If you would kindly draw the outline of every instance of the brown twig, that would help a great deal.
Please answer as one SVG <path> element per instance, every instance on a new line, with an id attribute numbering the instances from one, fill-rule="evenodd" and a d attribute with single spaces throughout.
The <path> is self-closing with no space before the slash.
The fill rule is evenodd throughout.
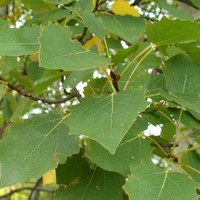
<path id="1" fill-rule="evenodd" d="M 1 77 L 0 76 L 0 81 L 4 82 L 4 86 L 5 85 L 9 88 L 17 92 L 21 95 L 25 97 L 27 97 L 31 99 L 32 100 L 37 101 L 41 101 L 42 103 L 53 104 L 60 104 L 70 100 L 75 97 L 79 97 L 77 91 L 75 91 L 71 93 L 65 98 L 57 100 L 51 100 L 43 98 L 38 96 L 34 96 L 34 95 L 23 90 L 9 83 L 4 79 Z"/>
<path id="2" fill-rule="evenodd" d="M 84 43 L 83 40 L 87 32 L 87 29 L 89 28 L 85 27 L 82 34 L 78 40 L 79 42 L 83 44 Z"/>
<path id="3" fill-rule="evenodd" d="M 134 3 L 130 4 L 134 6 L 139 4 L 142 0 L 135 0 Z"/>
<path id="4" fill-rule="evenodd" d="M 29 57 L 27 54 L 24 59 L 24 64 L 23 68 L 22 75 L 28 75 L 27 70 L 27 65 Z"/>
<path id="5" fill-rule="evenodd" d="M 9 124 L 8 122 L 4 121 L 1 127 L 0 128 L 0 139 L 4 138 L 3 137 L 3 133 L 6 128 Z"/>
<path id="6" fill-rule="evenodd" d="M 39 189 L 41 187 L 43 179 L 42 180 L 42 176 L 41 178 L 36 181 L 38 182 L 36 182 L 34 187 L 33 187 L 29 196 L 29 199 L 27 200 L 34 200 L 39 199 L 39 195 L 40 191 L 36 190 Z"/>
<path id="7" fill-rule="evenodd" d="M 96 12 L 98 10 L 99 2 L 101 0 L 96 0 L 95 6 L 94 7 L 93 12 Z"/>
<path id="8" fill-rule="evenodd" d="M 96 0 L 95 7 L 94 5 L 93 13 L 97 11 L 99 11 L 99 7 L 107 2 L 106 1 L 106 0 L 105 1 L 97 0 Z"/>
<path id="9" fill-rule="evenodd" d="M 112 80 L 112 83 L 116 91 L 119 92 L 118 82 L 120 78 L 120 75 L 119 74 L 115 74 L 111 69 L 110 74 L 110 76 Z"/>

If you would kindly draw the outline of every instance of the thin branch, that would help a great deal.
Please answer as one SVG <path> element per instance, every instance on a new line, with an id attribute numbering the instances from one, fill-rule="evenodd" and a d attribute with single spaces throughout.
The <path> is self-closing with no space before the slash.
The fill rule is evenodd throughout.
<path id="1" fill-rule="evenodd" d="M 130 4 L 134 6 L 140 4 L 142 0 L 135 0 L 134 3 Z"/>
<path id="2" fill-rule="evenodd" d="M 128 78 L 128 80 L 127 80 L 125 85 L 123 89 L 124 92 L 127 88 L 128 86 L 128 84 L 129 84 L 132 77 L 135 72 L 138 68 L 142 62 L 153 50 L 154 49 L 150 49 L 141 59 L 137 64 L 133 70 Z"/>
<path id="3" fill-rule="evenodd" d="M 163 152 L 166 157 L 170 156 L 167 154 L 169 153 L 165 151 L 165 150 L 157 141 L 150 137 L 146 137 L 147 139 L 151 141 L 151 142 L 155 144 L 155 146 L 156 146 Z"/>
<path id="4" fill-rule="evenodd" d="M 96 12 L 98 9 L 99 4 L 99 0 L 96 0 L 95 5 L 93 11 L 94 12 Z"/>
<path id="5" fill-rule="evenodd" d="M 27 65 L 29 57 L 29 55 L 27 55 L 26 57 L 25 55 L 23 67 L 22 75 L 27 75 Z"/>
<path id="6" fill-rule="evenodd" d="M 23 90 L 9 83 L 4 79 L 1 76 L 0 78 L 0 82 L 1 80 L 4 84 L 5 85 L 9 88 L 17 92 L 21 95 L 25 97 L 27 97 L 31 99 L 32 100 L 37 101 L 41 101 L 42 103 L 53 104 L 60 104 L 70 100 L 75 97 L 79 97 L 77 91 L 75 91 L 71 93 L 65 98 L 57 100 L 51 100 L 43 98 L 38 96 L 34 96 L 34 95 Z"/>
<path id="7" fill-rule="evenodd" d="M 87 29 L 89 28 L 85 27 L 82 34 L 78 40 L 79 42 L 83 44 L 84 43 L 83 40 L 87 32 Z"/>
<path id="8" fill-rule="evenodd" d="M 4 121 L 1 127 L 0 128 L 0 139 L 4 138 L 3 137 L 3 135 L 4 131 L 9 124 L 8 122 Z"/>
<path id="9" fill-rule="evenodd" d="M 26 190 L 31 190 L 34 188 L 30 187 L 23 187 L 13 190 L 11 190 L 11 191 L 1 196 L 0 195 L 0 199 L 5 198 L 7 198 L 11 196 L 15 193 L 16 193 Z M 55 191 L 54 190 L 39 188 L 35 189 L 38 191 L 50 193 L 55 193 Z"/>
<path id="10" fill-rule="evenodd" d="M 101 69 L 102 72 L 106 77 L 110 84 L 112 88 L 114 93 L 116 93 L 117 92 L 112 82 L 113 81 L 111 77 L 110 77 L 105 69 Z"/>
<path id="11" fill-rule="evenodd" d="M 43 179 L 42 180 L 42 176 L 41 178 L 36 181 L 38 182 L 36 182 L 34 187 L 33 187 L 29 196 L 29 200 L 33 200 L 37 198 L 38 200 L 39 194 L 40 191 L 36 190 L 39 189 L 41 187 Z"/>

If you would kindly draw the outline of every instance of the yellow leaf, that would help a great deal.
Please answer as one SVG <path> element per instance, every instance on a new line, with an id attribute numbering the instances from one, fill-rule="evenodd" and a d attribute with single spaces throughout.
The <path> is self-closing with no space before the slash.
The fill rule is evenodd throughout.
<path id="1" fill-rule="evenodd" d="M 111 10 L 113 10 L 111 11 L 118 15 L 130 15 L 135 17 L 139 17 L 140 15 L 138 11 L 132 6 L 130 6 L 128 2 L 125 0 L 117 0 L 112 6 Z"/>
<path id="2" fill-rule="evenodd" d="M 49 171 L 43 175 L 43 185 L 52 184 L 52 183 L 56 183 L 56 173 L 54 169 Z"/>
<path id="3" fill-rule="evenodd" d="M 85 47 L 83 48 L 90 49 L 93 45 L 97 45 L 98 49 L 98 53 L 100 53 L 104 51 L 105 47 L 102 41 L 102 40 L 95 36 L 93 38 L 89 40 L 83 45 Z"/>
<path id="4" fill-rule="evenodd" d="M 92 0 L 93 7 L 95 7 L 96 3 L 97 0 Z"/>

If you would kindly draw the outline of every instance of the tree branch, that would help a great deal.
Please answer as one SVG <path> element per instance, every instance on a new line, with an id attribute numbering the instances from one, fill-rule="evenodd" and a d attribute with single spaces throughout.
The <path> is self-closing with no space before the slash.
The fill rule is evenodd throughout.
<path id="1" fill-rule="evenodd" d="M 130 4 L 134 6 L 139 4 L 142 0 L 135 0 L 134 3 Z"/>
<path id="2" fill-rule="evenodd" d="M 0 139 L 4 138 L 3 137 L 3 133 L 5 129 L 9 124 L 8 122 L 4 121 L 1 127 L 0 128 Z"/>
<path id="3" fill-rule="evenodd" d="M 39 195 L 40 191 L 36 190 L 39 189 L 41 187 L 42 183 L 42 176 L 41 178 L 36 181 L 38 182 L 36 182 L 34 187 L 33 187 L 29 196 L 29 200 L 34 200 L 39 199 Z"/>
<path id="4" fill-rule="evenodd" d="M 34 95 L 23 90 L 9 83 L 4 79 L 1 77 L 0 76 L 0 81 L 1 81 L 9 88 L 17 92 L 21 95 L 25 97 L 27 97 L 31 99 L 32 100 L 37 101 L 41 101 L 42 103 L 53 104 L 60 104 L 70 100 L 75 97 L 79 98 L 80 96 L 80 94 L 76 91 L 78 90 L 76 90 L 68 95 L 67 97 L 62 99 L 56 100 L 51 100 L 43 98 L 38 96 L 34 96 Z"/>
<path id="5" fill-rule="evenodd" d="M 23 187 L 13 190 L 11 190 L 11 191 L 1 196 L 0 195 L 0 199 L 7 198 L 8 198 L 14 194 L 15 193 L 20 192 L 24 190 L 31 190 L 34 188 L 30 187 Z M 40 188 L 36 188 L 35 190 L 49 193 L 53 193 L 56 191 L 53 190 Z"/>

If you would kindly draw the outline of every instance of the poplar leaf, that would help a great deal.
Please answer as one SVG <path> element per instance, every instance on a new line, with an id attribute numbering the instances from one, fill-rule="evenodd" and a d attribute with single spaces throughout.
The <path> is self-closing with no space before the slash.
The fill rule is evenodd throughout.
<path id="1" fill-rule="evenodd" d="M 49 26 L 43 28 L 42 33 L 40 38 L 40 42 L 41 46 L 39 59 L 41 67 L 51 69 L 61 69 L 70 71 L 71 70 L 80 70 L 96 68 L 98 66 L 105 66 L 108 62 L 108 61 L 105 57 L 101 57 L 96 54 L 84 49 L 81 45 L 81 44 L 76 41 L 71 40 L 71 33 L 69 29 L 70 28 L 63 28 L 57 25 L 50 24 Z M 58 38 L 56 39 L 51 39 L 53 38 Z"/>
<path id="2" fill-rule="evenodd" d="M 135 17 L 139 17 L 140 15 L 138 11 L 132 6 L 130 6 L 128 2 L 124 0 L 117 0 L 113 5 L 111 9 L 115 14 L 123 16 L 126 15 L 130 15 Z"/>
<path id="3" fill-rule="evenodd" d="M 37 115 L 29 119 L 19 123 L 14 124 L 10 127 L 9 131 L 6 135 L 0 142 L 0 165 L 1 170 L 0 179 L 0 188 L 24 181 L 33 178 L 42 176 L 44 173 L 57 167 L 57 163 L 64 163 L 67 157 L 68 156 L 78 152 L 79 150 L 76 137 L 69 136 L 68 132 L 68 128 L 66 124 L 62 122 L 61 116 L 53 113 Z"/>
<path id="4" fill-rule="evenodd" d="M 84 45 L 85 48 L 88 49 L 89 49 L 95 45 L 96 45 L 98 49 L 98 53 L 100 53 L 104 51 L 105 47 L 102 41 L 102 39 L 101 41 L 98 37 L 94 36 L 93 38 L 87 41 Z"/>
<path id="5" fill-rule="evenodd" d="M 86 100 L 79 105 L 73 106 L 71 109 L 71 116 L 68 120 L 68 124 L 70 129 L 70 134 L 80 134 L 85 135 L 93 139 L 99 143 L 107 149 L 112 154 L 114 154 L 119 144 L 129 129 L 136 119 L 140 112 L 142 112 L 146 108 L 148 104 L 144 98 L 144 91 L 140 89 L 135 89 L 129 93 L 127 92 L 121 92 L 108 95 L 101 96 L 101 98 L 91 98 Z"/>
<path id="6" fill-rule="evenodd" d="M 51 170 L 47 172 L 43 175 L 43 185 L 52 184 L 52 183 L 56 183 L 56 173 L 54 168 L 53 170 Z"/>

